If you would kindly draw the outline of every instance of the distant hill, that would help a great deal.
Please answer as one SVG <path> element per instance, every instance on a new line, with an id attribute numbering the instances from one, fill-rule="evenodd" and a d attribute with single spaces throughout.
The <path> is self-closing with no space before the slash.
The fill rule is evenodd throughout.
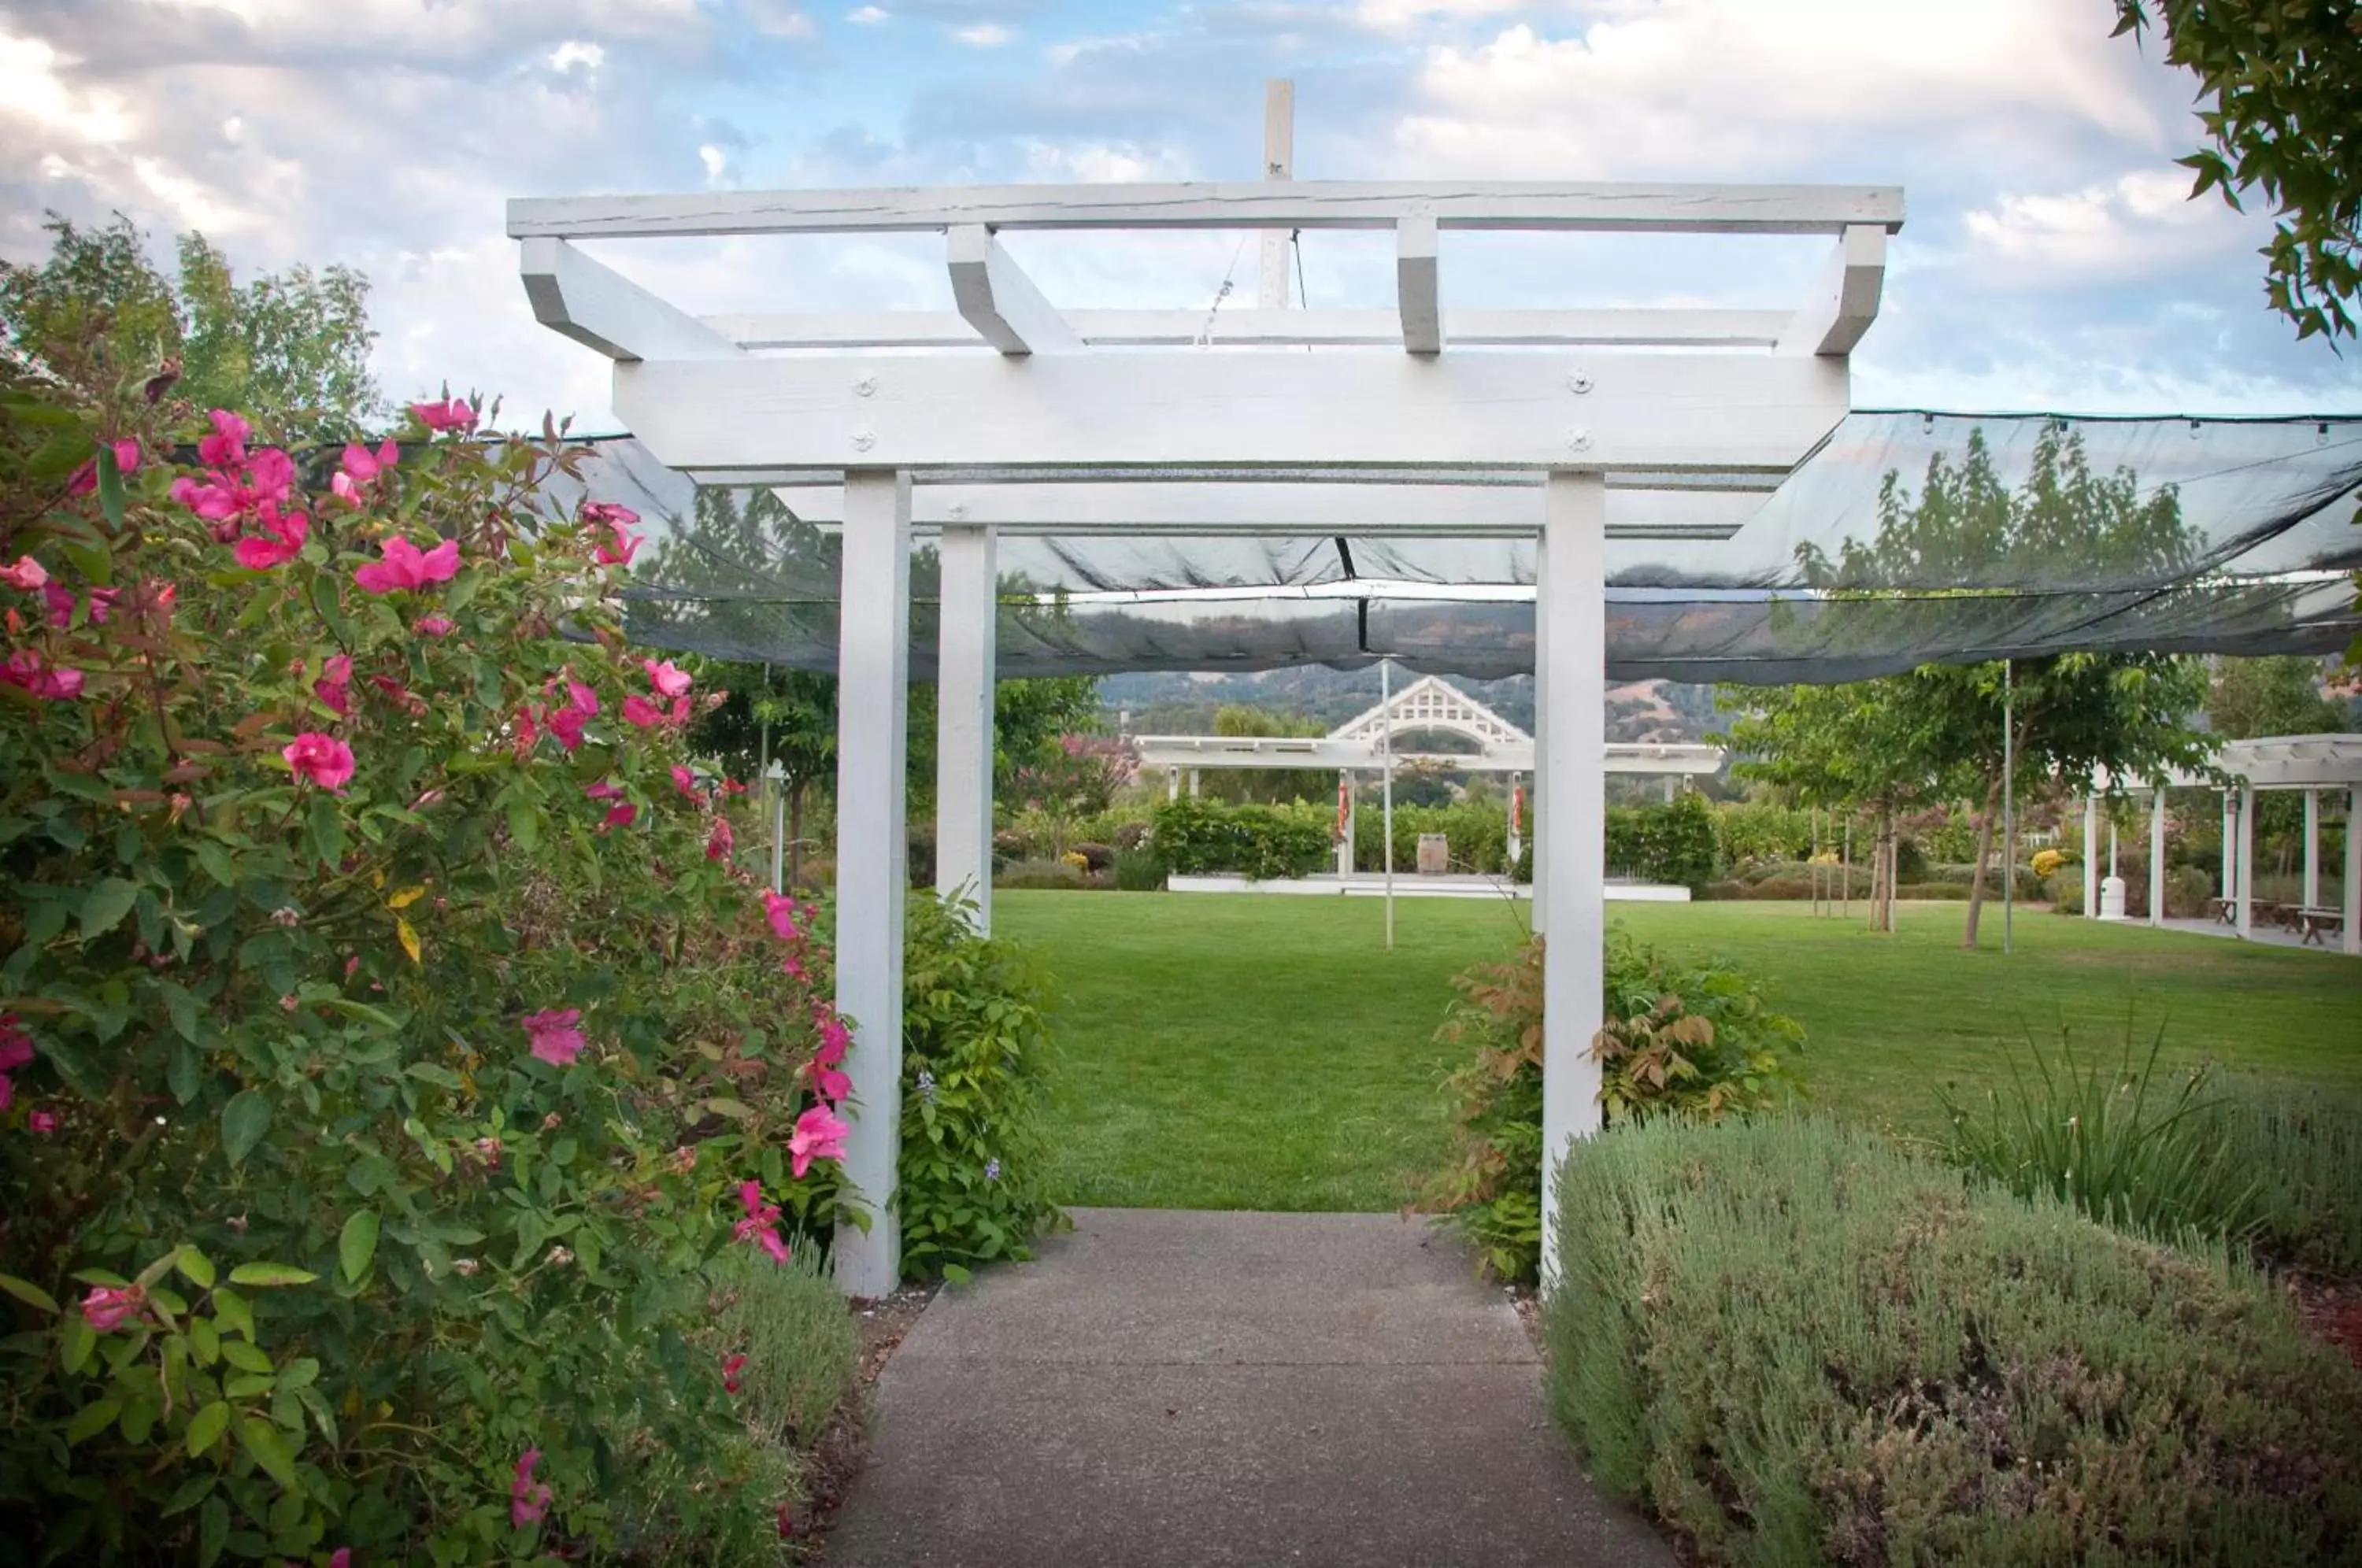
<path id="1" fill-rule="evenodd" d="M 1380 699 L 1380 676 L 1375 668 L 1350 672 L 1308 666 L 1247 674 L 1127 673 L 1102 678 L 1098 688 L 1103 716 L 1110 730 L 1121 723 L 1132 734 L 1210 734 L 1218 708 L 1242 705 L 1309 719 L 1333 728 L 1374 705 Z M 1662 680 L 1617 683 L 1607 689 L 1607 731 L 1610 741 L 1696 741 L 1717 727 L 1712 688 Z M 1491 681 L 1454 679 L 1451 682 L 1519 727 L 1531 731 L 1534 721 L 1533 680 L 1522 676 Z M 1396 670 L 1396 690 L 1417 677 Z"/>

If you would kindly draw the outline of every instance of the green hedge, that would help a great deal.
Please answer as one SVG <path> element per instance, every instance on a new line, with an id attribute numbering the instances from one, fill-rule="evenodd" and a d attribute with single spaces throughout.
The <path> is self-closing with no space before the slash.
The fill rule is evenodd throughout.
<path id="1" fill-rule="evenodd" d="M 1171 872 L 1183 875 L 1229 873 L 1263 880 L 1304 877 L 1333 866 L 1333 810 L 1314 806 L 1228 805 L 1201 798 L 1184 797 L 1157 806 L 1152 822 L 1154 854 Z"/>
<path id="2" fill-rule="evenodd" d="M 1714 878 L 1717 856 L 1715 812 L 1701 795 L 1687 792 L 1661 805 L 1610 808 L 1606 812 L 1606 865 L 1611 875 L 1633 876 L 1650 882 L 1700 889 Z"/>
<path id="3" fill-rule="evenodd" d="M 1579 1143 L 1562 1167 L 1558 1241 L 1565 1277 L 1545 1307 L 1551 1405 L 1605 1487 L 1644 1502 L 1713 1560 L 1758 1563 L 2351 1562 L 2362 1558 L 2362 1373 L 2305 1333 L 2275 1291 L 2231 1264 L 2127 1238 L 2049 1202 L 2024 1203 L 1860 1133 L 1802 1119 L 1772 1118 L 1746 1126 L 1644 1125 Z"/>

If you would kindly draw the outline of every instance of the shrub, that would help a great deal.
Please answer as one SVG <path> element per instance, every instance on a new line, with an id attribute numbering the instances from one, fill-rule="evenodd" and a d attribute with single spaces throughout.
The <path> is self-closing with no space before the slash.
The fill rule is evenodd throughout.
<path id="1" fill-rule="evenodd" d="M 1616 931 L 1608 941 L 1604 1003 L 1606 1022 L 1592 1049 L 1602 1066 L 1601 1105 L 1611 1125 L 1660 1118 L 1711 1120 L 1769 1108 L 1795 1089 L 1795 1079 L 1780 1053 L 1802 1047 L 1802 1030 L 1794 1021 L 1770 1011 L 1759 985 L 1725 963 L 1683 966 Z M 1542 940 L 1535 937 L 1510 962 L 1475 966 L 1454 980 L 1462 994 L 1438 1035 L 1440 1043 L 1473 1051 L 1473 1059 L 1446 1077 L 1444 1088 L 1455 1104 L 1452 1161 L 1428 1183 L 1417 1207 L 1437 1214 L 1476 1247 L 1482 1267 L 1504 1279 L 1531 1280 L 1538 1270 L 1540 1243 Z"/>
<path id="2" fill-rule="evenodd" d="M 2209 911 L 2209 904 L 2215 896 L 2215 878 L 2208 872 L 2196 867 L 2176 867 L 2168 871 L 2166 880 L 2165 913 L 2173 918 L 2203 918 Z"/>
<path id="3" fill-rule="evenodd" d="M 1032 1239 L 1064 1220 L 1046 1195 L 1048 1150 L 1041 1127 L 1042 1104 L 1051 1064 L 1044 979 L 1021 948 L 976 934 L 957 905 L 924 896 L 910 902 L 905 949 L 904 1092 L 899 1206 L 907 1275 L 964 1278 L 975 1265 L 1030 1256 Z"/>
<path id="4" fill-rule="evenodd" d="M 2362 1276 L 2362 1093 L 2245 1075 L 2224 1075 L 2212 1081 L 2217 1102 L 2211 1113 L 2229 1167 L 2253 1176 L 2257 1187 L 2256 1244 L 2267 1260 L 2349 1277 Z"/>
<path id="5" fill-rule="evenodd" d="M 796 909 L 767 911 L 729 856 L 728 794 L 690 765 L 680 734 L 698 701 L 685 674 L 624 646 L 621 592 L 635 518 L 612 508 L 546 519 L 525 502 L 584 456 L 559 439 L 483 444 L 431 432 L 475 423 L 465 403 L 414 409 L 398 445 L 345 451 L 333 492 L 298 485 L 294 461 L 217 410 L 189 469 L 163 457 L 191 435 L 135 366 L 116 392 L 7 392 L 8 429 L 43 433 L 39 453 L 0 440 L 0 541 L 10 682 L 0 690 L 0 1041 L 13 1110 L 0 1152 L 8 1320 L 0 1354 L 0 1534 L 54 1562 L 304 1558 L 349 1545 L 369 1560 L 490 1561 L 612 1536 L 646 1514 L 647 1452 L 744 1480 L 669 1498 L 666 1517 L 688 1537 L 770 1517 L 777 1468 L 741 1463 L 740 1429 L 711 1358 L 684 1353 L 702 1320 L 684 1290 L 745 1218 L 750 1244 L 839 1217 L 833 1158 L 786 1168 L 790 1128 L 824 1132 L 822 1042 L 843 1044 Z"/>
<path id="6" fill-rule="evenodd" d="M 1150 824 L 1144 821 L 1126 821 L 1119 825 L 1111 837 L 1115 847 L 1120 851 L 1137 851 L 1145 846 L 1150 837 Z"/>
<path id="7" fill-rule="evenodd" d="M 2158 1077 L 2161 1029 L 2141 1057 L 2128 1032 L 2119 1061 L 2112 1066 L 2079 1063 L 2068 1031 L 2061 1029 L 2056 1059 L 2029 1041 L 2030 1074 L 2012 1059 L 2010 1087 L 1988 1091 L 1982 1114 L 1973 1114 L 1946 1088 L 1938 1091 L 1948 1130 L 1941 1145 L 1948 1157 L 2023 1198 L 2040 1194 L 2081 1209 L 2095 1220 L 2169 1242 L 2191 1233 L 2235 1242 L 2244 1241 L 2261 1220 L 2260 1187 L 2253 1169 L 2234 1159 L 2207 1092 L 2208 1069 Z"/>
<path id="8" fill-rule="evenodd" d="M 2191 1256 L 2108 1230 L 2056 1203 L 1964 1188 L 1958 1173 L 1911 1158 L 1865 1134 L 1778 1116 L 1738 1125 L 1639 1127 L 1579 1143 L 1562 1167 L 1558 1243 L 1564 1278 L 1544 1305 L 1551 1405 L 1604 1487 L 1643 1501 L 1714 1560 L 1762 1563 L 2328 1562 L 2362 1552 L 2362 1375 L 2303 1331 L 2282 1299 L 2218 1255 Z"/>
<path id="9" fill-rule="evenodd" d="M 1164 886 L 1166 872 L 1164 863 L 1155 854 L 1146 851 L 1129 850 L 1118 852 L 1114 859 L 1113 873 L 1116 888 L 1128 891 L 1153 891 L 1162 889 Z"/>
<path id="10" fill-rule="evenodd" d="M 1692 791 L 1661 805 L 1610 808 L 1606 813 L 1606 863 L 1612 872 L 1658 883 L 1695 888 L 1704 886 L 1713 876 L 1716 856 L 1714 815 L 1704 797 Z"/>
<path id="11" fill-rule="evenodd" d="M 1153 822 L 1153 842 L 1157 856 L 1174 874 L 1231 873 L 1260 880 L 1300 878 L 1313 874 L 1331 863 L 1333 819 L 1314 809 L 1257 805 L 1229 806 L 1198 798 L 1185 797 L 1156 807 Z"/>
<path id="12" fill-rule="evenodd" d="M 1076 843 L 1069 851 L 1070 856 L 1079 857 L 1087 870 L 1093 873 L 1109 871 L 1112 868 L 1115 852 L 1109 845 L 1091 843 Z"/>
<path id="13" fill-rule="evenodd" d="M 706 1309 L 712 1326 L 708 1345 L 718 1358 L 746 1357 L 731 1376 L 738 1384 L 737 1408 L 756 1434 L 802 1447 L 811 1447 L 854 1386 L 860 1354 L 859 1336 L 845 1300 L 816 1249 L 800 1250 L 785 1266 L 775 1265 L 743 1248 L 724 1253 L 709 1267 Z"/>
<path id="14" fill-rule="evenodd" d="M 1726 803 L 1712 810 L 1712 821 L 1719 865 L 1734 869 L 1764 860 L 1798 861 L 1812 851 L 1813 834 L 1810 812 L 1804 810 L 1758 803 Z"/>
<path id="15" fill-rule="evenodd" d="M 2046 879 L 2055 875 L 2067 863 L 2067 856 L 2056 848 L 2043 848 L 2031 856 L 2030 867 L 2036 876 Z"/>
<path id="16" fill-rule="evenodd" d="M 994 876 L 994 886 L 1000 889 L 1077 889 L 1086 886 L 1085 876 L 1079 867 L 1066 861 L 1044 858 L 1015 861 L 997 871 Z"/>

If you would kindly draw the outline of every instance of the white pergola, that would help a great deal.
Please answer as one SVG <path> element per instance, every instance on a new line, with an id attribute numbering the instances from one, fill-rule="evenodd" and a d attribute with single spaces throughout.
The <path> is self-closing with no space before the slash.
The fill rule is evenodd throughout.
<path id="1" fill-rule="evenodd" d="M 2148 925 L 2162 926 L 2167 789 L 2201 788 L 2221 790 L 2224 816 L 2222 885 L 2241 939 L 2252 936 L 2254 899 L 2254 824 L 2257 793 L 2265 790 L 2301 790 L 2304 800 L 2303 905 L 2320 908 L 2320 824 L 2323 794 L 2345 794 L 2347 823 L 2342 881 L 2342 949 L 2347 955 L 2362 955 L 2362 735 L 2335 734 L 2268 737 L 2226 742 L 2216 750 L 2207 774 L 2177 769 L 2142 780 L 2113 779 L 2101 769 L 2085 801 L 2084 907 L 2087 918 L 2100 918 L 2098 836 L 2102 797 L 2118 786 L 2151 791 Z M 2223 775 L 2237 781 L 2229 789 L 2220 785 Z"/>
<path id="2" fill-rule="evenodd" d="M 1338 875 L 1352 876 L 1359 774 L 1389 774 L 1406 764 L 1509 775 L 1511 790 L 1536 767 L 1537 749 L 1532 736 L 1443 679 L 1428 675 L 1322 736 L 1143 735 L 1134 738 L 1133 748 L 1143 768 L 1164 767 L 1168 778 L 1168 798 L 1178 798 L 1186 778 L 1189 794 L 1198 794 L 1201 769 L 1335 769 L 1340 773 L 1347 816 L 1338 849 Z M 1679 777 L 1710 776 L 1719 772 L 1725 756 L 1721 747 L 1686 743 L 1607 743 L 1603 749 L 1603 772 Z M 1473 743 L 1473 752 L 1417 752 L 1396 748 L 1395 734 L 1451 734 Z M 1507 845 L 1508 860 L 1515 863 L 1522 849 L 1519 824 L 1513 820 Z"/>
<path id="3" fill-rule="evenodd" d="M 514 200 L 507 216 L 536 318 L 613 361 L 613 407 L 657 459 L 692 475 L 795 487 L 799 514 L 842 523 L 836 1002 L 854 1024 L 855 1123 L 844 1170 L 875 1220 L 837 1236 L 837 1278 L 852 1295 L 881 1295 L 900 1277 L 894 1195 L 900 1117 L 905 712 L 913 527 L 941 534 L 938 884 L 971 889 L 988 921 L 998 534 L 1299 535 L 1333 525 L 1437 537 L 1514 536 L 1536 540 L 1537 808 L 1537 924 L 1546 924 L 1545 1213 L 1559 1154 L 1600 1123 L 1590 1043 L 1602 1021 L 1606 539 L 1617 533 L 1725 536 L 1849 411 L 1849 356 L 1878 311 L 1888 236 L 1904 217 L 1900 189 L 1871 186 L 1297 182 L 1263 183 L 756 192 Z M 1443 304 L 1441 251 L 1464 231 L 1827 236 L 1825 280 L 1793 309 L 1471 309 Z M 650 293 L 578 247 L 604 238 L 940 233 L 956 312 L 699 316 Z M 999 237 L 1014 231 L 1263 231 L 1266 262 L 1259 308 L 1067 312 L 1044 296 Z M 1392 234 L 1397 298 L 1393 309 L 1287 310 L 1285 236 L 1328 229 Z"/>

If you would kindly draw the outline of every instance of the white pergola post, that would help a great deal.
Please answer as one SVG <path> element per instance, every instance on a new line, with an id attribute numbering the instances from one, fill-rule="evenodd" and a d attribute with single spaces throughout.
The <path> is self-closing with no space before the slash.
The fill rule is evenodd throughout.
<path id="1" fill-rule="evenodd" d="M 1167 767 L 1167 790 L 1168 801 L 1176 801 L 1180 798 L 1181 771 L 1178 767 Z"/>
<path id="2" fill-rule="evenodd" d="M 1547 657 L 1537 664 L 1538 681 L 1547 673 L 1546 700 L 1538 711 L 1540 774 L 1548 778 L 1552 822 L 1549 836 L 1537 844 L 1551 861 L 1547 884 L 1537 886 L 1538 922 L 1546 918 L 1550 935 L 1544 956 L 1542 1275 L 1547 1289 L 1558 1275 L 1555 1221 L 1557 1165 L 1576 1139 L 1591 1136 L 1600 1128 L 1600 1070 L 1590 1051 L 1603 1018 L 1605 912 L 1605 592 L 1606 488 L 1602 474 L 1552 471 L 1545 484 L 1543 533 L 1551 567 L 1537 597 L 1537 632 L 1548 626 Z"/>
<path id="3" fill-rule="evenodd" d="M 2362 784 L 2348 790 L 2342 894 L 2343 923 L 2343 950 L 2349 955 L 2362 955 Z"/>
<path id="4" fill-rule="evenodd" d="M 2302 907 L 2312 909 L 2320 907 L 2320 790 L 2309 788 L 2303 793 L 2304 849 L 2302 893 Z"/>
<path id="5" fill-rule="evenodd" d="M 2082 913 L 2086 919 L 2097 919 L 2099 912 L 2099 865 L 2098 861 L 2099 801 L 2096 793 L 2087 793 L 2084 814 L 2083 845 Z M 2014 867 L 2003 867 L 2004 881 L 2014 878 Z"/>
<path id="6" fill-rule="evenodd" d="M 1341 790 L 1343 797 L 1342 829 L 1337 855 L 1337 873 L 1341 878 L 1351 878 L 1355 868 L 1355 843 L 1358 818 L 1357 780 L 1352 769 L 1341 771 Z"/>
<path id="7" fill-rule="evenodd" d="M 935 889 L 942 894 L 971 899 L 973 926 L 981 935 L 990 933 L 995 695 L 998 599 L 997 534 L 991 527 L 946 526 L 940 538 Z"/>
<path id="8" fill-rule="evenodd" d="M 2236 811 L 2235 792 L 2226 789 L 2223 794 L 2221 834 L 2221 897 L 2226 900 L 2235 901 L 2237 895 L 2236 878 L 2237 867 Z"/>
<path id="9" fill-rule="evenodd" d="M 855 469 L 845 474 L 840 629 L 838 722 L 836 1006 L 852 1028 L 853 1044 L 844 1066 L 852 1081 L 852 1125 L 842 1166 L 854 1196 L 869 1212 L 869 1229 L 839 1225 L 832 1252 L 837 1283 L 851 1297 L 877 1297 L 895 1289 L 900 1278 L 900 1224 L 893 1210 L 900 1138 L 903 930 L 907 885 L 905 823 L 911 486 L 907 472 Z"/>
<path id="10" fill-rule="evenodd" d="M 1194 798 L 1200 794 L 1200 770 L 1193 767 L 1187 770 L 1187 793 Z"/>
<path id="11" fill-rule="evenodd" d="M 1519 809 L 1518 793 L 1523 775 L 1513 770 L 1507 777 L 1507 790 L 1504 805 L 1511 819 L 1507 832 L 1505 848 L 1508 873 L 1513 878 L 1516 865 L 1522 853 L 1523 824 Z"/>
<path id="12" fill-rule="evenodd" d="M 1548 762 L 1550 664 L 1551 641 L 1547 608 L 1549 591 L 1548 527 L 1535 542 L 1534 693 L 1534 767 L 1529 805 L 1532 817 L 1528 830 L 1533 847 L 1529 893 L 1530 928 L 1539 936 L 1548 930 L 1548 842 L 1545 826 L 1550 771 Z"/>
<path id="13" fill-rule="evenodd" d="M 2154 791 L 2150 826 L 2148 925 L 2162 928 L 2166 911 L 2165 889 L 2167 822 L 2167 790 L 2160 786 Z"/>
<path id="14" fill-rule="evenodd" d="M 2249 783 L 2240 786 L 2236 806 L 2237 830 L 2236 875 L 2237 880 L 2236 931 L 2242 940 L 2251 937 L 2255 878 L 2253 867 L 2254 845 L 2255 788 Z"/>

